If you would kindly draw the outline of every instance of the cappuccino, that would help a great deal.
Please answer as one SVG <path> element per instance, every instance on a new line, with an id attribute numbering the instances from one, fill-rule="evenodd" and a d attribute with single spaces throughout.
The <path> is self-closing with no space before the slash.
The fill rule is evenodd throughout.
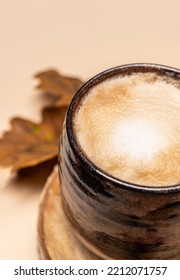
<path id="1" fill-rule="evenodd" d="M 159 187 L 175 185 L 180 183 L 180 82 L 168 76 L 155 73 L 136 73 L 130 75 L 120 76 L 108 79 L 91 88 L 82 101 L 75 116 L 74 127 L 76 135 L 77 141 L 88 158 L 98 167 L 105 172 L 121 180 L 132 183 L 144 186 Z"/>

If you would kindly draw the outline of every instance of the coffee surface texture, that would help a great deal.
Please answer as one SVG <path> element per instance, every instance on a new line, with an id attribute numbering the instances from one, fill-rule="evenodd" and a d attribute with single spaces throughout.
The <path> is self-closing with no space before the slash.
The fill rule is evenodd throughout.
<path id="1" fill-rule="evenodd" d="M 89 159 L 92 162 L 99 168 L 112 176 L 124 181 L 144 186 L 157 187 L 165 187 L 175 185 L 180 183 L 180 82 L 170 77 L 161 75 L 154 73 L 136 73 L 130 75 L 115 77 L 104 81 L 90 89 L 83 99 L 79 107 L 75 116 L 74 127 L 78 144 Z"/>

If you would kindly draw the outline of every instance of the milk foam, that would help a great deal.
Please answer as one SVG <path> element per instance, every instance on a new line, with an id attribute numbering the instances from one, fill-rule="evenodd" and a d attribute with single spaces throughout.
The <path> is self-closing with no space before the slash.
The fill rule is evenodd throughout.
<path id="1" fill-rule="evenodd" d="M 180 84 L 171 78 L 165 77 L 152 73 L 140 73 L 127 76 L 120 77 L 107 80 L 91 89 L 88 94 L 84 99 L 76 115 L 74 124 L 78 142 L 90 160 L 103 170 L 117 178 L 133 183 L 149 186 L 166 186 L 180 183 Z"/>

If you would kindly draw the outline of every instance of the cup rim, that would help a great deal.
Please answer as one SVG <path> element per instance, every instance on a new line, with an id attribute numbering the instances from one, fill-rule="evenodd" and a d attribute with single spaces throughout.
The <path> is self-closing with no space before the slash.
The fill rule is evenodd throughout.
<path id="1" fill-rule="evenodd" d="M 115 177 L 103 170 L 98 166 L 92 162 L 88 156 L 79 145 L 74 128 L 73 121 L 75 114 L 75 112 L 84 96 L 89 90 L 89 89 L 107 79 L 119 75 L 124 74 L 124 75 L 138 72 L 147 73 L 153 72 L 157 73 L 178 79 L 180 79 L 180 70 L 176 68 L 171 67 L 159 64 L 149 63 L 133 63 L 131 64 L 126 64 L 110 68 L 96 75 L 83 84 L 81 88 L 77 92 L 73 98 L 68 108 L 66 116 L 66 121 L 65 125 L 68 132 L 67 135 L 70 145 L 73 150 L 78 158 L 86 165 L 88 169 L 102 178 L 107 179 L 118 187 L 137 191 L 141 192 L 145 192 L 162 194 L 175 193 L 180 191 L 180 184 L 171 185 L 167 186 L 150 186 L 140 185 L 133 183 L 128 182 Z"/>

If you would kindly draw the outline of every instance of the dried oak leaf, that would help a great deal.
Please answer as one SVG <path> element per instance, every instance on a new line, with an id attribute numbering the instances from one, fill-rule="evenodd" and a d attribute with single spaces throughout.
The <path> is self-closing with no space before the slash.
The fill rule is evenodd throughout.
<path id="1" fill-rule="evenodd" d="M 38 124 L 21 118 L 13 118 L 11 121 L 11 131 L 5 132 L 2 139 L 0 139 L 0 166 L 4 168 L 10 167 L 11 171 L 17 171 L 21 169 L 36 165 L 40 163 L 48 160 L 57 156 L 58 152 L 58 146 L 59 138 L 63 122 L 67 107 L 56 108 L 54 107 L 47 107 L 42 112 L 42 122 Z"/>
<path id="2" fill-rule="evenodd" d="M 82 86 L 83 82 L 79 79 L 77 78 L 64 76 L 54 70 L 49 70 L 47 71 L 41 72 L 35 75 L 35 77 L 39 79 L 41 83 L 36 87 L 39 89 L 53 97 L 53 101 L 52 104 L 56 106 L 68 106 L 72 98 L 79 88 Z"/>

